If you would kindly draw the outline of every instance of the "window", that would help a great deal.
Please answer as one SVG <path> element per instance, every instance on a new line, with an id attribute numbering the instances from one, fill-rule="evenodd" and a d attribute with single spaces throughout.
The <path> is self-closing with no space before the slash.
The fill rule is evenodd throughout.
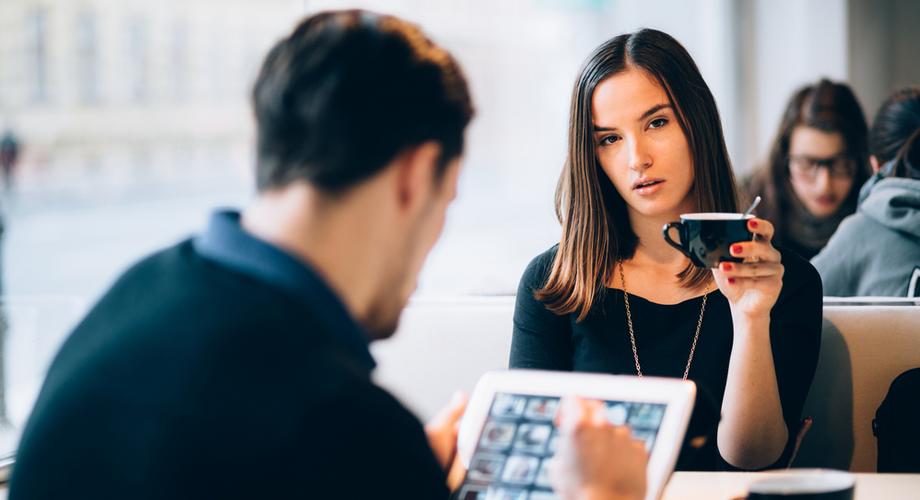
<path id="1" fill-rule="evenodd" d="M 48 100 L 47 35 L 46 31 L 47 25 L 47 14 L 45 9 L 41 7 L 35 7 L 25 16 L 25 35 L 27 58 L 27 65 L 30 82 L 31 94 L 31 100 L 35 103 L 44 103 Z"/>
<path id="2" fill-rule="evenodd" d="M 133 101 L 142 102 L 148 98 L 149 87 L 148 32 L 148 19 L 138 14 L 129 19 L 125 26 L 127 39 L 126 47 L 127 67 L 129 71 L 128 77 L 129 89 L 129 96 Z"/>
<path id="3" fill-rule="evenodd" d="M 189 96 L 189 66 L 188 62 L 189 40 L 189 32 L 188 23 L 186 19 L 182 17 L 176 17 L 173 21 L 171 28 L 171 33 L 169 45 L 169 80 L 171 84 L 172 96 L 173 100 L 179 103 L 185 102 Z"/>
<path id="4" fill-rule="evenodd" d="M 291 29 L 298 17 L 324 9 L 348 6 L 389 12 L 419 23 L 429 35 L 456 55 L 468 75 L 478 112 L 469 132 L 459 197 L 452 207 L 442 239 L 435 248 L 420 279 L 419 295 L 509 294 L 515 291 L 521 272 L 531 258 L 558 241 L 560 229 L 554 215 L 553 194 L 565 154 L 569 97 L 579 66 L 597 44 L 613 35 L 649 25 L 670 31 L 690 49 L 716 91 L 734 82 L 722 74 L 731 64 L 731 51 L 710 40 L 726 38 L 732 10 L 719 18 L 727 21 L 686 22 L 712 13 L 679 0 L 661 0 L 662 9 L 637 9 L 633 2 L 528 0 L 359 1 L 346 3 L 338 0 L 241 2 L 219 7 L 207 0 L 166 0 L 153 4 L 106 3 L 104 24 L 98 9 L 34 8 L 29 15 L 31 60 L 35 60 L 36 95 L 47 94 L 46 72 L 67 73 L 56 65 L 78 69 L 76 79 L 63 79 L 61 85 L 74 85 L 81 102 L 106 102 L 98 111 L 76 114 L 62 104 L 47 123 L 67 123 L 67 127 L 22 130 L 23 139 L 45 135 L 48 141 L 32 146 L 46 158 L 56 152 L 55 170 L 24 183 L 20 206 L 32 230 L 8 236 L 9 260 L 24 259 L 7 279 L 10 292 L 71 291 L 92 300 L 131 261 L 201 227 L 214 204 L 245 205 L 252 191 L 252 125 L 247 97 L 258 66 L 271 44 Z M 59 58 L 46 57 L 46 16 L 73 16 L 75 48 Z M 45 242 L 67 245 L 80 261 L 64 274 L 41 265 L 37 248 L 57 248 Z M 75 155 L 64 150 L 92 146 L 94 169 L 81 168 L 86 162 L 66 160 Z M 85 227 L 70 241 L 56 228 L 61 224 Z M 157 224 L 130 224 L 123 218 L 128 212 Z M 735 107 L 720 102 L 723 117 L 732 117 Z M 101 64 L 109 50 L 122 64 Z M 721 9 L 722 0 L 709 0 L 707 9 Z M 163 213 L 182 214 L 174 219 L 163 218 Z M 110 48 L 102 40 L 122 42 Z M 103 75 L 113 86 L 100 85 Z"/>
<path id="5" fill-rule="evenodd" d="M 76 30 L 76 73 L 78 77 L 79 93 L 81 101 L 88 104 L 96 103 L 99 99 L 99 83 L 98 79 L 99 65 L 95 14 L 91 11 L 85 11 L 78 14 Z"/>

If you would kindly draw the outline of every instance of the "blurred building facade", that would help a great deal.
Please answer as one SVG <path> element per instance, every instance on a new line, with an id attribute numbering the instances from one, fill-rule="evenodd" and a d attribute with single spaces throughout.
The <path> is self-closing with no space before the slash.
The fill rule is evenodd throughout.
<path id="1" fill-rule="evenodd" d="M 5 0 L 0 3 L 0 129 L 13 129 L 24 143 L 19 185 L 22 190 L 88 184 L 90 190 L 119 189 L 128 184 L 182 178 L 216 168 L 238 175 L 247 170 L 252 130 L 246 96 L 263 51 L 286 31 L 301 12 L 303 3 L 286 0 L 247 1 L 239 0 L 199 0 L 148 2 L 132 0 Z"/>
<path id="2" fill-rule="evenodd" d="M 693 56 L 716 99 L 735 170 L 741 178 L 764 159 L 787 99 L 796 88 L 822 77 L 852 81 L 868 116 L 894 86 L 920 82 L 914 51 L 920 44 L 920 2 L 889 0 L 453 0 L 0 0 L 0 132 L 11 126 L 23 144 L 16 205 L 12 207 L 6 244 L 6 290 L 14 294 L 63 290 L 92 298 L 129 261 L 200 225 L 213 203 L 240 205 L 250 193 L 253 137 L 248 94 L 263 54 L 303 16 L 328 8 L 363 8 L 395 14 L 415 22 L 460 59 L 471 85 L 478 113 L 469 131 L 460 194 L 420 282 L 420 294 L 512 293 L 527 261 L 559 238 L 553 210 L 553 192 L 565 155 L 570 93 L 580 65 L 596 45 L 614 35 L 652 26 L 674 35 Z M 73 266 L 54 270 L 45 265 L 66 245 Z M 134 219 L 157 217 L 158 224 L 138 226 Z M 139 199 L 152 200 L 152 208 L 126 205 Z M 93 203 L 98 210 L 74 211 Z"/>

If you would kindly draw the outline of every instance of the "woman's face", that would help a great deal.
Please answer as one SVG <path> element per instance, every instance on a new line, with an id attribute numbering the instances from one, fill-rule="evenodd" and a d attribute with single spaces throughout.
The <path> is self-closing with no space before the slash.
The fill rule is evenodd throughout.
<path id="1" fill-rule="evenodd" d="M 836 213 L 847 197 L 853 185 L 853 178 L 855 171 L 855 163 L 847 157 L 845 143 L 842 135 L 838 132 L 827 132 L 807 126 L 798 126 L 793 129 L 790 139 L 788 166 L 791 184 L 795 195 L 813 216 L 821 218 L 830 216 Z"/>
<path id="2" fill-rule="evenodd" d="M 592 117 L 595 130 L 595 151 L 601 167 L 627 205 L 631 218 L 638 215 L 657 218 L 673 218 L 681 213 L 696 211 L 690 193 L 694 178 L 693 162 L 688 142 L 677 120 L 676 111 L 671 106 L 664 90 L 650 75 L 639 69 L 629 68 L 602 81 L 596 88 L 592 98 Z"/>

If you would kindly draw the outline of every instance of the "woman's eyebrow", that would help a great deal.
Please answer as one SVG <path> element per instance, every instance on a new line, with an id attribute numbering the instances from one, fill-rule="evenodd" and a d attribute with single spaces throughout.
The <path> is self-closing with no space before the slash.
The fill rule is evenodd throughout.
<path id="1" fill-rule="evenodd" d="M 664 109 L 671 108 L 673 107 L 667 103 L 662 103 L 654 106 L 650 108 L 641 115 L 636 121 L 642 121 L 654 114 Z"/>
<path id="2" fill-rule="evenodd" d="M 650 108 L 641 115 L 636 121 L 642 121 L 662 110 L 672 108 L 670 104 L 666 103 L 662 103 L 654 106 Z M 616 127 L 609 127 L 599 126 L 595 124 L 594 126 L 594 130 L 596 133 L 603 132 L 608 132 L 616 130 Z"/>

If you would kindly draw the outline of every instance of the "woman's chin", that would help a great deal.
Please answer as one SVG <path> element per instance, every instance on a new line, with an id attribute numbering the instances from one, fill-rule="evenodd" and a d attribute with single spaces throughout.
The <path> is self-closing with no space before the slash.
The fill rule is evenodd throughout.
<path id="1" fill-rule="evenodd" d="M 687 213 L 693 210 L 686 210 L 681 203 L 677 203 L 666 200 L 638 200 L 638 202 L 631 203 L 630 207 L 634 213 L 643 217 L 656 219 L 666 217 L 676 217 L 682 213 Z"/>
<path id="2" fill-rule="evenodd" d="M 837 204 L 832 206 L 828 204 L 813 204 L 811 207 L 807 207 L 810 214 L 815 218 L 820 219 L 830 217 L 836 214 L 840 209 L 842 204 Z"/>

